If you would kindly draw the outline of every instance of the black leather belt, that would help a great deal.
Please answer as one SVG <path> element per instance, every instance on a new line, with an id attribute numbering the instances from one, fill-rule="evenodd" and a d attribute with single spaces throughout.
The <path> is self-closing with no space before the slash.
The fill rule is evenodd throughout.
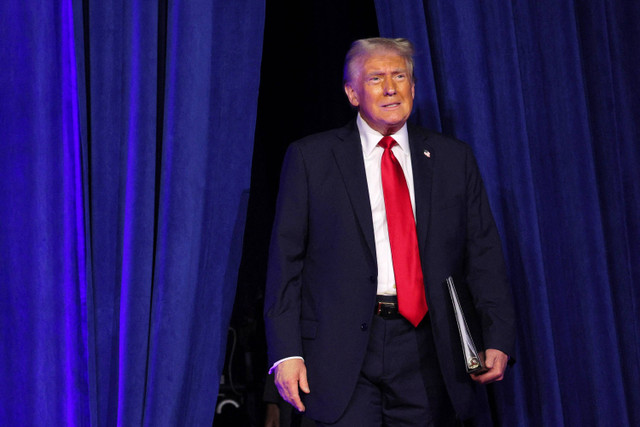
<path id="1" fill-rule="evenodd" d="M 374 309 L 374 314 L 379 316 L 385 319 L 397 319 L 402 317 L 398 310 L 397 296 L 377 295 L 376 299 L 376 303 Z"/>

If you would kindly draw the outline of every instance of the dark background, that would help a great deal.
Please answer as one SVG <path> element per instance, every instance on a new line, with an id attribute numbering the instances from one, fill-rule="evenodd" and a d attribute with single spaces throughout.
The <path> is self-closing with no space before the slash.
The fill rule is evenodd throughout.
<path id="1" fill-rule="evenodd" d="M 262 396 L 266 371 L 266 348 L 262 315 L 268 248 L 282 159 L 289 143 L 309 134 L 345 125 L 355 114 L 342 89 L 342 71 L 345 53 L 355 39 L 379 36 L 374 2 L 340 2 L 328 7 L 320 2 L 286 2 L 267 2 L 265 30 L 256 131 L 252 164 L 251 185 L 242 256 L 231 327 L 235 329 L 237 341 L 232 362 L 234 388 L 242 393 L 234 393 L 227 388 L 228 395 L 241 394 L 242 408 L 219 415 L 216 419 L 216 425 L 262 425 Z M 231 336 L 227 354 L 227 363 L 234 343 Z M 226 389 L 223 383 L 221 393 Z M 228 372 L 228 362 L 224 370 Z"/>

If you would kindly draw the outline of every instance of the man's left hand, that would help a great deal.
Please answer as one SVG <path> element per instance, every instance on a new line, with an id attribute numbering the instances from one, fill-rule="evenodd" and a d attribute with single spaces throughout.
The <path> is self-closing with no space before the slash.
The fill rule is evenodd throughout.
<path id="1" fill-rule="evenodd" d="M 487 349 L 484 356 L 485 356 L 484 361 L 485 365 L 488 370 L 480 374 L 470 374 L 473 380 L 481 384 L 488 384 L 493 382 L 500 381 L 503 379 L 509 356 L 501 351 L 496 349 Z"/>

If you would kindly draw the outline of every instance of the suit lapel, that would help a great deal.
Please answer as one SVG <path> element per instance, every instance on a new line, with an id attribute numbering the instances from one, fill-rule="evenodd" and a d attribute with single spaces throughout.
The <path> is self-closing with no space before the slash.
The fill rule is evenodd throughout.
<path id="1" fill-rule="evenodd" d="M 375 242 L 368 189 L 360 138 L 354 121 L 344 128 L 338 136 L 340 140 L 333 148 L 333 152 L 348 193 L 354 212 L 371 253 L 375 261 Z M 427 142 L 427 137 L 413 126 L 408 127 L 412 166 L 417 223 L 417 235 L 420 248 L 424 249 L 427 237 L 431 203 L 431 192 L 433 177 L 433 163 L 437 154 L 432 152 Z"/>
<path id="2" fill-rule="evenodd" d="M 333 148 L 334 157 L 337 163 L 350 199 L 352 207 L 363 234 L 374 260 L 376 255 L 371 209 L 361 144 L 357 127 L 354 120 L 337 136 L 341 139 Z"/>
<path id="3" fill-rule="evenodd" d="M 420 132 L 413 126 L 409 126 L 409 140 L 411 151 L 411 156 L 414 186 L 414 193 L 416 206 L 417 230 L 418 243 L 420 248 L 424 249 L 426 241 L 430 216 L 431 198 L 431 192 L 433 177 L 433 163 L 436 159 L 437 153 L 433 153 L 428 145 L 426 136 Z"/>

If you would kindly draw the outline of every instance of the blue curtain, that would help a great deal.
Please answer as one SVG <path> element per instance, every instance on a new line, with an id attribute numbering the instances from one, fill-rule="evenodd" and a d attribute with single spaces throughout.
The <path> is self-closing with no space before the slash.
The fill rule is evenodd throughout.
<path id="1" fill-rule="evenodd" d="M 237 277 L 254 134 L 264 20 L 264 0 L 216 1 L 99 2 L 64 0 L 56 2 L 8 1 L 0 4 L 0 135 L 0 331 L 0 425 L 212 425 Z"/>
<path id="2" fill-rule="evenodd" d="M 640 425 L 640 221 L 640 144 L 640 55 L 640 2 L 591 0 L 572 2 L 554 0 L 497 2 L 427 0 L 423 2 L 375 0 L 381 36 L 407 37 L 416 42 L 418 76 L 414 121 L 459 137 L 472 145 L 480 164 L 503 240 L 519 317 L 517 363 L 502 383 L 493 387 L 496 423 L 507 426 L 553 426 Z"/>
<path id="3" fill-rule="evenodd" d="M 78 120 L 77 83 L 74 64 L 72 14 L 69 2 L 57 6 L 49 2 L 28 6 L 19 2 L 1 2 L 0 7 L 0 134 L 0 332 L 0 425 L 43 425 L 49 420 L 58 425 L 88 424 L 89 416 L 89 399 L 87 331 L 86 242 L 84 230 L 83 173 Z"/>

